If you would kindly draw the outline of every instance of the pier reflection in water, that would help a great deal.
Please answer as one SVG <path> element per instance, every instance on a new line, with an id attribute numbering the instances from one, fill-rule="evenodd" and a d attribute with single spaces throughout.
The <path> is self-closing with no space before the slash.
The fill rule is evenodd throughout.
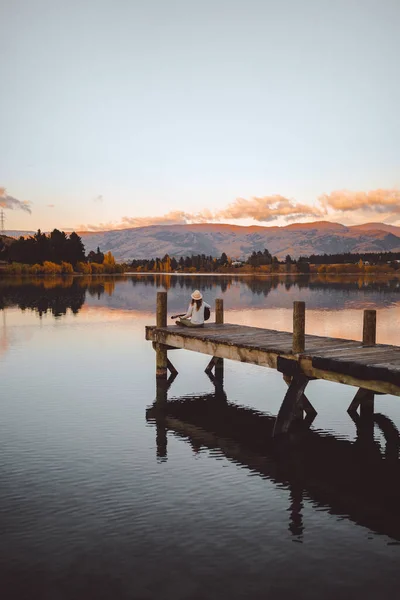
<path id="1" fill-rule="evenodd" d="M 299 421 L 294 433 L 287 440 L 276 443 L 271 437 L 276 417 L 229 402 L 221 382 L 216 382 L 214 393 L 168 399 L 168 391 L 175 377 L 171 377 L 167 384 L 158 381 L 156 402 L 146 411 L 146 420 L 156 426 L 157 457 L 164 462 L 168 458 L 167 439 L 168 432 L 189 443 L 196 452 L 203 448 L 218 452 L 229 460 L 289 490 L 290 494 L 288 509 L 288 529 L 297 541 L 301 541 L 306 527 L 302 514 L 304 498 L 311 501 L 316 509 L 323 507 L 332 514 L 347 518 L 379 534 L 384 534 L 400 542 L 400 485 L 400 462 L 399 458 L 400 436 L 395 424 L 385 415 L 375 414 L 372 420 L 361 420 L 357 414 L 353 417 L 357 433 L 355 442 L 337 438 L 327 432 L 310 430 L 308 423 Z M 385 441 L 383 449 L 374 439 L 374 425 L 380 429 Z"/>

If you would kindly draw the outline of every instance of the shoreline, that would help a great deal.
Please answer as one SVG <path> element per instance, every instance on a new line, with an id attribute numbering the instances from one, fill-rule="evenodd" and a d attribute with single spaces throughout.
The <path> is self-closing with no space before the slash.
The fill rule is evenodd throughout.
<path id="1" fill-rule="evenodd" d="M 256 272 L 249 273 L 225 272 L 227 273 L 213 272 L 190 273 L 184 272 L 131 272 L 131 271 L 116 273 L 96 273 L 88 274 L 76 272 L 72 273 L 10 273 L 0 269 L 0 280 L 8 278 L 12 279 L 16 278 L 78 278 L 131 277 L 141 276 L 164 277 L 228 277 L 247 278 L 252 277 L 263 278 L 286 277 L 300 278 L 307 277 L 316 277 L 320 279 L 331 278 L 339 279 L 348 278 L 354 279 L 367 278 L 400 278 L 400 270 L 395 272 L 382 272 L 378 271 L 374 272 L 346 273 L 319 273 L 315 270 L 308 273 L 278 272 L 274 273 Z"/>

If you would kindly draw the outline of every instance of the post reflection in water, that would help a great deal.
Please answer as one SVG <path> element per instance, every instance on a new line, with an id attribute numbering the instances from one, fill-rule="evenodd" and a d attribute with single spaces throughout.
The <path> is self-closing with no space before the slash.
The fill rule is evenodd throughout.
<path id="1" fill-rule="evenodd" d="M 157 456 L 167 461 L 167 433 L 171 432 L 175 436 L 188 442 L 193 448 L 217 451 L 230 461 L 289 490 L 288 529 L 295 541 L 302 542 L 307 527 L 303 515 L 304 501 L 311 502 L 317 510 L 322 508 L 337 516 L 344 517 L 379 534 L 384 534 L 400 542 L 400 489 L 397 483 L 400 476 L 399 446 L 400 436 L 396 427 L 388 417 L 375 413 L 373 420 L 356 419 L 357 437 L 355 442 L 337 438 L 327 432 L 310 430 L 300 421 L 295 432 L 288 443 L 276 445 L 272 438 L 275 417 L 229 402 L 222 386 L 217 384 L 213 393 L 167 399 L 170 384 L 158 384 L 156 401 L 146 410 L 146 420 L 156 427 Z M 383 432 L 386 444 L 383 450 L 374 439 L 373 423 Z"/>

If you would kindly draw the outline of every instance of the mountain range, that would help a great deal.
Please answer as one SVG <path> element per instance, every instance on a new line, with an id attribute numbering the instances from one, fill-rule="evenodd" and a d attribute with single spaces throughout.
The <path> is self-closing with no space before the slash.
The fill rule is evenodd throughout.
<path id="1" fill-rule="evenodd" d="M 290 254 L 292 258 L 314 254 L 331 254 L 349 252 L 371 252 L 400 251 L 400 227 L 381 223 L 368 223 L 360 225 L 350 226 L 324 221 L 311 223 L 293 224 L 281 227 L 277 226 L 243 226 L 224 224 L 193 224 L 154 226 L 96 232 L 78 232 L 84 242 L 87 253 L 99 247 L 103 253 L 110 250 L 119 261 L 128 261 L 134 259 L 162 257 L 166 254 L 177 257 L 195 254 L 218 256 L 223 252 L 235 259 L 247 258 L 253 251 L 262 251 L 266 248 L 274 255 L 281 259 Z M 11 232 L 7 235 L 25 235 L 32 232 Z"/>

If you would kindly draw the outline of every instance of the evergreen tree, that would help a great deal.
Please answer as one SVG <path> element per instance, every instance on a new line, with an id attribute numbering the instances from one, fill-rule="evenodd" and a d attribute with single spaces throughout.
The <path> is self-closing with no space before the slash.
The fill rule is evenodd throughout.
<path id="1" fill-rule="evenodd" d="M 68 254 L 67 241 L 67 237 L 65 233 L 58 230 L 59 229 L 55 229 L 50 233 L 49 246 L 50 253 L 49 260 L 58 264 L 62 262 Z"/>
<path id="2" fill-rule="evenodd" d="M 81 237 L 74 232 L 72 232 L 69 237 L 67 244 L 67 250 L 68 258 L 65 260 L 75 266 L 77 262 L 85 262 L 85 249 Z"/>

